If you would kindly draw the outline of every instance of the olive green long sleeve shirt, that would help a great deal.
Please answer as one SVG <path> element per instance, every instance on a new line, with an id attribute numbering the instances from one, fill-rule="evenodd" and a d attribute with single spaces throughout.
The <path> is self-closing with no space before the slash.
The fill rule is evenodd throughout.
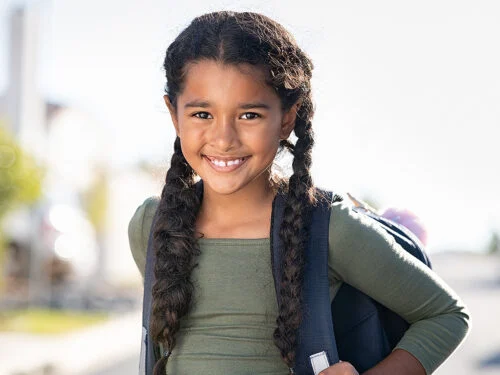
<path id="1" fill-rule="evenodd" d="M 195 292 L 191 313 L 182 319 L 177 344 L 167 366 L 168 373 L 177 375 L 190 374 L 286 374 L 287 370 L 272 339 L 277 313 L 277 306 L 270 257 L 270 239 L 200 239 L 199 265 L 193 272 Z M 329 233 L 329 279 L 333 296 L 344 281 L 349 283 L 405 318 L 412 325 L 396 347 L 411 352 L 421 363 L 429 375 L 453 352 L 468 332 L 469 316 L 464 304 L 439 276 L 401 249 L 393 239 L 369 219 L 353 211 L 347 204 L 340 202 L 332 206 Z M 159 199 L 151 196 L 138 207 L 129 224 L 130 249 L 140 271 L 144 275 L 147 245 L 151 224 Z"/>

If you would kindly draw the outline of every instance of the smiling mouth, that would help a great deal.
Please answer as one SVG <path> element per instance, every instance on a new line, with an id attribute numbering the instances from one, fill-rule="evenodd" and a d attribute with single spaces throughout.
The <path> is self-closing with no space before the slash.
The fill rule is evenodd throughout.
<path id="1" fill-rule="evenodd" d="M 204 155 L 205 159 L 207 159 L 211 165 L 213 167 L 217 170 L 226 171 L 230 171 L 234 170 L 240 166 L 249 158 L 248 156 L 237 158 L 221 158 L 210 156 Z"/>

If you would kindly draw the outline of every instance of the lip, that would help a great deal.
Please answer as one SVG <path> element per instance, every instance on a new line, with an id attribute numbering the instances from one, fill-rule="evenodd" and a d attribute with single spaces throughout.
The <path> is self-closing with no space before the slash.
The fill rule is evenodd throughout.
<path id="1" fill-rule="evenodd" d="M 223 156 L 215 156 L 203 155 L 203 157 L 214 170 L 221 172 L 231 172 L 237 169 L 244 165 L 249 158 L 249 156 L 234 156 L 230 157 L 226 156 L 222 157 Z M 226 162 L 226 165 L 215 164 L 214 161 Z M 228 165 L 230 161 L 239 161 L 239 162 Z"/>

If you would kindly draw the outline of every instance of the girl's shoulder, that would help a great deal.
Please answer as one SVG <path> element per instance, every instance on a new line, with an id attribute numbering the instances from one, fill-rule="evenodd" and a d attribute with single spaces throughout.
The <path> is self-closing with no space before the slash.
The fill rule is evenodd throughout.
<path id="1" fill-rule="evenodd" d="M 375 237 L 381 236 L 386 237 L 387 235 L 377 222 L 361 212 L 363 211 L 354 204 L 348 194 L 342 194 L 342 200 L 332 203 L 330 210 L 330 217 L 329 230 L 330 238 L 336 240 L 336 241 L 349 239 L 350 240 L 355 239 L 359 241 L 363 239 L 368 241 Z"/>
<path id="2" fill-rule="evenodd" d="M 134 259 L 141 273 L 144 274 L 144 270 L 145 264 L 147 247 L 152 221 L 160 200 L 160 198 L 156 196 L 151 196 L 144 200 L 137 208 L 129 222 L 128 229 L 128 233 L 130 248 Z"/>
<path id="3" fill-rule="evenodd" d="M 143 203 L 138 206 L 130 221 L 129 226 L 129 232 L 132 231 L 134 235 L 136 233 L 140 233 L 142 238 L 146 233 L 146 240 L 147 240 L 153 217 L 159 204 L 160 198 L 156 196 L 151 196 L 144 200 Z"/>

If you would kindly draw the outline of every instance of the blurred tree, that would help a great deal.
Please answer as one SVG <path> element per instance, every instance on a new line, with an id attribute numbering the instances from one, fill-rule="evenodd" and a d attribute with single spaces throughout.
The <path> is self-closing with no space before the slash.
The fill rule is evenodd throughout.
<path id="1" fill-rule="evenodd" d="M 97 233 L 101 233 L 105 231 L 109 197 L 108 196 L 108 177 L 106 173 L 102 168 L 96 174 L 96 176 L 93 182 L 89 187 L 82 195 L 82 200 L 83 206 L 87 214 Z"/>
<path id="2" fill-rule="evenodd" d="M 40 198 L 42 191 L 43 170 L 32 157 L 22 150 L 20 146 L 11 134 L 6 130 L 5 126 L 0 123 L 0 223 L 7 212 L 17 207 L 34 203 Z M 0 266 L 3 270 L 5 259 L 5 244 L 3 240 L 3 234 L 0 229 Z M 3 278 L 0 283 L 3 283 Z"/>
<path id="3" fill-rule="evenodd" d="M 105 234 L 107 223 L 107 217 L 109 202 L 109 178 L 104 168 L 100 168 L 97 172 L 94 180 L 87 190 L 82 193 L 82 204 L 86 212 L 88 217 L 96 232 L 96 238 L 99 249 L 95 281 L 98 282 L 103 278 L 106 266 L 105 245 Z"/>
<path id="4" fill-rule="evenodd" d="M 43 174 L 42 168 L 36 163 L 34 159 L 23 151 L 19 145 L 1 123 L 0 126 L 0 219 L 11 209 L 23 204 L 30 204 L 36 202 L 41 195 L 41 190 Z"/>
<path id="5" fill-rule="evenodd" d="M 498 233 L 499 232 L 493 232 L 491 235 L 489 243 L 487 249 L 489 254 L 496 254 L 500 253 L 500 237 Z"/>

